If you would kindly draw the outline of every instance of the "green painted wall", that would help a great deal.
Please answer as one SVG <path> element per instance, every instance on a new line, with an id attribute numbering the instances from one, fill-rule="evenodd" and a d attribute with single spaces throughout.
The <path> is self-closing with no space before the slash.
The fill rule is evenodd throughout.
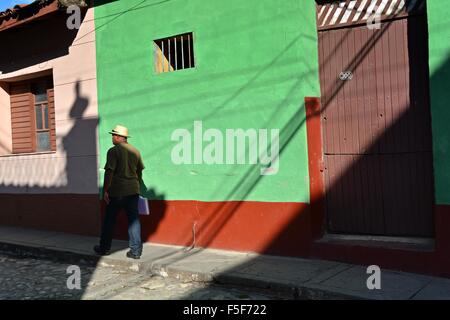
<path id="1" fill-rule="evenodd" d="M 430 92 L 431 96 L 432 126 L 433 130 L 434 166 L 435 174 L 435 192 L 437 204 L 450 204 L 450 114 L 449 110 L 450 106 L 450 6 L 442 1 L 427 0 L 428 17 L 429 41 Z"/>
<path id="2" fill-rule="evenodd" d="M 111 139 L 107 132 L 117 124 L 128 126 L 133 137 L 130 142 L 141 150 L 146 167 L 144 178 L 146 185 L 167 200 L 194 200 L 213 201 L 236 200 L 297 202 L 309 202 L 309 186 L 304 105 L 304 96 L 319 96 L 317 39 L 314 1 L 284 0 L 180 0 L 164 1 L 120 0 L 98 5 L 95 9 L 98 90 L 100 125 L 100 166 L 104 166 L 106 150 L 111 146 Z M 171 160 L 172 148 L 178 143 L 171 140 L 172 131 L 182 128 L 192 131 L 195 119 L 202 121 L 204 130 L 215 127 L 225 134 L 225 129 L 280 129 L 280 160 L 278 174 L 261 176 L 259 164 L 211 165 L 202 164 L 176 165 Z M 196 68 L 158 75 L 154 71 L 153 40 L 186 32 L 194 32 Z"/>

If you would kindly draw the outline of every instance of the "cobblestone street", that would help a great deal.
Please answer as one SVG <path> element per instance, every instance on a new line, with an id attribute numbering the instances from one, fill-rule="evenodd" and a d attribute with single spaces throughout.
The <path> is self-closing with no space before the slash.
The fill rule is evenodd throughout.
<path id="1" fill-rule="evenodd" d="M 81 289 L 68 289 L 67 282 L 72 273 L 68 273 L 67 269 L 71 264 L 59 261 L 26 257 L 11 256 L 0 253 L 0 300 L 9 299 L 27 300 L 32 299 L 81 299 L 85 300 L 108 299 L 141 300 L 176 300 L 180 299 L 193 300 L 253 300 L 280 299 L 279 297 L 263 292 L 257 293 L 244 289 L 193 282 L 183 282 L 159 276 L 144 275 L 100 266 L 95 267 L 83 264 L 79 264 L 81 272 Z"/>

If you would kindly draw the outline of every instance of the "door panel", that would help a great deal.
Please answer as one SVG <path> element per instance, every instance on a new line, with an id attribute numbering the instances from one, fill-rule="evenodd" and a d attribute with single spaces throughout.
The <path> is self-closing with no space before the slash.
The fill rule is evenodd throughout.
<path id="1" fill-rule="evenodd" d="M 425 14 L 383 21 L 380 29 L 371 30 L 364 24 L 339 28 L 323 29 L 319 31 L 319 55 L 323 113 L 321 118 L 324 146 L 326 210 L 329 231 L 339 233 L 403 236 L 430 236 L 434 235 L 432 209 L 434 200 L 433 187 L 431 128 L 428 87 L 428 55 L 426 21 Z M 340 74 L 351 71 L 352 79 L 342 80 Z"/>

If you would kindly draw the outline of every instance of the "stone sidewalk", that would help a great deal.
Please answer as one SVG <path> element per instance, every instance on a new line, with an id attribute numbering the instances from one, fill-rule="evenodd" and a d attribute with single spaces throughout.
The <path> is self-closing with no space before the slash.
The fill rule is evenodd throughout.
<path id="1" fill-rule="evenodd" d="M 379 300 L 394 299 L 398 300 L 417 299 L 450 299 L 450 279 L 386 270 L 381 270 L 381 290 L 369 290 L 366 283 L 369 276 L 366 272 L 367 266 L 361 266 L 329 261 L 269 256 L 247 253 L 208 249 L 189 249 L 184 247 L 152 244 L 145 243 L 141 260 L 132 260 L 125 257 L 127 241 L 114 241 L 111 256 L 99 257 L 93 254 L 92 247 L 98 243 L 98 238 L 46 231 L 9 227 L 0 227 L 0 251 L 38 256 L 51 256 L 74 263 L 78 262 L 129 270 L 143 274 L 151 274 L 186 281 L 226 284 L 258 289 L 267 289 L 293 299 L 374 299 Z"/>

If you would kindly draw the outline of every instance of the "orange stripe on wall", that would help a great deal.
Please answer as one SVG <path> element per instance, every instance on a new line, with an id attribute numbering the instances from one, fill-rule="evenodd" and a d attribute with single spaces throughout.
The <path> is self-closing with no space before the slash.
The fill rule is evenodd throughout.
<path id="1" fill-rule="evenodd" d="M 311 241 L 310 223 L 308 205 L 303 203 L 284 203 L 240 201 L 218 202 L 184 201 L 157 201 L 150 201 L 150 208 L 151 214 L 147 216 L 141 216 L 142 234 L 145 240 L 151 242 L 176 245 L 189 246 L 193 244 L 193 234 L 195 228 L 196 247 L 203 247 L 284 255 L 306 255 Z M 117 238 L 127 239 L 126 215 L 119 215 Z"/>

